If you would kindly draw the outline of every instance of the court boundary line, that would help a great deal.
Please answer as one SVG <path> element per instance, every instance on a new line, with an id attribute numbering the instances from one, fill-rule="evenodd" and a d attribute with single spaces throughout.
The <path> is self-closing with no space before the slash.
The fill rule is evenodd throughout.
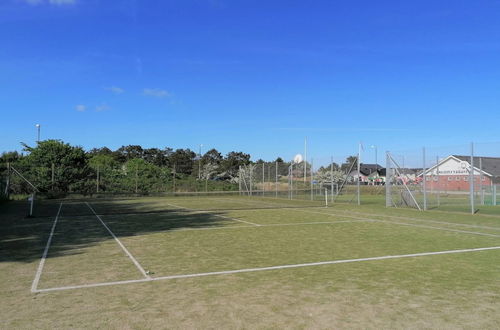
<path id="1" fill-rule="evenodd" d="M 31 292 L 37 292 L 37 288 L 41 277 L 50 246 L 55 230 L 60 214 L 62 207 L 63 203 L 61 202 L 50 232 L 48 239 L 37 269 L 34 280 L 33 280 L 31 288 Z"/>
<path id="2" fill-rule="evenodd" d="M 433 229 L 452 232 L 485 236 L 495 237 L 500 238 L 500 235 L 472 231 L 468 231 L 450 228 L 446 228 L 433 226 L 422 225 L 411 223 L 400 222 L 387 220 L 373 219 L 363 217 L 346 215 L 339 215 L 331 213 L 313 212 L 314 213 L 327 215 L 332 216 L 344 217 L 361 220 L 367 220 L 365 221 L 371 220 L 377 222 L 411 226 L 419 228 Z M 312 212 L 307 210 L 297 210 L 304 212 Z"/>
<path id="3" fill-rule="evenodd" d="M 139 283 L 167 280 L 193 278 L 209 276 L 225 275 L 255 272 L 310 267 L 328 265 L 349 263 L 395 259 L 440 255 L 466 253 L 475 252 L 496 250 L 500 250 L 500 246 L 494 246 L 490 247 L 463 249 L 438 251 L 407 254 L 391 255 L 375 257 L 336 260 L 317 262 L 271 266 L 254 268 L 246 268 L 233 270 L 198 273 L 175 275 L 164 276 L 153 278 L 149 278 L 130 280 L 97 283 L 41 289 L 34 291 L 37 293 L 41 293 L 68 290 L 88 288 Z"/>
<path id="4" fill-rule="evenodd" d="M 174 207 L 187 210 L 191 212 L 196 213 L 208 214 L 214 216 L 232 220 L 235 221 L 249 224 L 255 226 L 260 226 L 260 224 L 255 223 L 239 219 L 221 215 L 207 211 L 192 209 L 174 204 L 170 203 L 165 203 L 165 205 L 173 206 Z"/>
<path id="5" fill-rule="evenodd" d="M 101 223 L 107 230 L 111 235 L 117 243 L 131 260 L 146 279 L 149 279 L 150 277 L 144 269 L 136 259 L 128 250 L 117 237 L 110 229 L 101 218 L 95 211 L 88 202 L 84 202 L 90 209 Z"/>

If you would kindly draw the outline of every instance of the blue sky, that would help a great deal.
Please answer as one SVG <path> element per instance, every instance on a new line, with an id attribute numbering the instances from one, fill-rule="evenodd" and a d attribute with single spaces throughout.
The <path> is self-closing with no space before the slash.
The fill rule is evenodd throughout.
<path id="1" fill-rule="evenodd" d="M 19 150 L 21 141 L 31 143 L 36 139 L 35 123 L 42 124 L 42 139 L 57 138 L 86 148 L 138 144 L 148 147 L 198 148 L 201 143 L 204 150 L 214 147 L 223 152 L 239 150 L 251 153 L 254 158 L 273 159 L 277 156 L 288 158 L 302 151 L 304 136 L 308 138 L 311 155 L 318 158 L 356 153 L 358 141 L 386 150 L 418 149 L 422 146 L 464 145 L 471 141 L 500 141 L 500 1 L 300 1 L 184 0 L 180 1 L 124 0 L 3 0 L 0 4 L 0 87 L 0 108 L 2 112 L 0 151 Z"/>

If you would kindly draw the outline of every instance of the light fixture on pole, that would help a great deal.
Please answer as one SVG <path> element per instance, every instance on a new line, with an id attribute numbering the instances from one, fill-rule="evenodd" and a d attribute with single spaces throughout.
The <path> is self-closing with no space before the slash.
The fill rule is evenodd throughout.
<path id="1" fill-rule="evenodd" d="M 37 129 L 37 143 L 41 142 L 40 141 L 40 129 L 41 125 L 40 124 L 36 124 L 35 126 Z"/>

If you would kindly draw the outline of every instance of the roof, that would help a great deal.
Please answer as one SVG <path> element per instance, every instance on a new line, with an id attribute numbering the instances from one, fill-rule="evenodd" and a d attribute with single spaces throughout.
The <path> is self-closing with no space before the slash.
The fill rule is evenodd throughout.
<path id="1" fill-rule="evenodd" d="M 500 176 L 500 157 L 488 157 L 474 156 L 474 162 L 473 166 L 478 170 L 482 167 L 483 172 L 486 172 L 496 177 Z M 457 155 L 453 155 L 453 157 L 466 162 L 470 164 L 470 156 Z"/>
<path id="2" fill-rule="evenodd" d="M 365 175 L 369 175 L 373 173 L 374 172 L 381 170 L 383 167 L 377 164 L 367 164 L 361 163 L 360 166 L 360 170 L 361 174 Z"/>

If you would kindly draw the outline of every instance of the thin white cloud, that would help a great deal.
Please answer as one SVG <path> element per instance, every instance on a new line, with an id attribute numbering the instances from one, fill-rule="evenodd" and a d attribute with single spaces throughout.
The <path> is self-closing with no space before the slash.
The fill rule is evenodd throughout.
<path id="1" fill-rule="evenodd" d="M 71 5 L 76 3 L 76 0 L 49 0 L 50 5 L 51 4 L 58 5 Z"/>
<path id="2" fill-rule="evenodd" d="M 112 109 L 106 104 L 104 103 L 95 107 L 95 111 L 99 112 L 106 111 Z"/>
<path id="3" fill-rule="evenodd" d="M 115 94 L 121 94 L 125 92 L 125 90 L 119 87 L 115 86 L 113 86 L 104 88 L 106 90 L 111 92 Z"/>
<path id="4" fill-rule="evenodd" d="M 148 88 L 144 88 L 143 90 L 143 94 L 147 96 L 151 96 L 161 98 L 167 97 L 171 97 L 172 95 L 172 94 L 165 90 L 153 88 L 153 89 Z"/>
<path id="5" fill-rule="evenodd" d="M 72 5 L 76 4 L 76 0 L 20 0 L 30 5 L 39 5 L 43 4 L 56 5 L 58 6 L 63 5 Z"/>
<path id="6" fill-rule="evenodd" d="M 82 112 L 86 111 L 87 107 L 85 105 L 81 104 L 77 105 L 75 107 L 76 112 L 77 111 Z"/>

